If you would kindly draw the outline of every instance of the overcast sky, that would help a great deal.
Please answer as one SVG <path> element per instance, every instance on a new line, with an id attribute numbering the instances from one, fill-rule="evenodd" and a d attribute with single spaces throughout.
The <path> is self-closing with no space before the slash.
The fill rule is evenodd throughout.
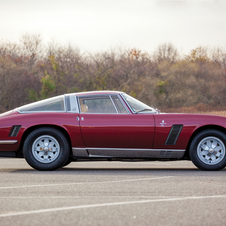
<path id="1" fill-rule="evenodd" d="M 49 42 L 53 39 L 60 44 L 65 44 L 70 43 L 84 51 L 95 52 L 102 51 L 117 47 L 133 48 L 134 47 L 146 51 L 151 52 L 160 44 L 170 42 L 180 49 L 186 52 L 200 45 L 205 46 L 217 46 L 226 47 L 226 0 L 136 0 L 0 0 L 0 40 L 18 41 L 23 34 L 30 33 L 28 34 L 40 33 L 45 43 Z"/>

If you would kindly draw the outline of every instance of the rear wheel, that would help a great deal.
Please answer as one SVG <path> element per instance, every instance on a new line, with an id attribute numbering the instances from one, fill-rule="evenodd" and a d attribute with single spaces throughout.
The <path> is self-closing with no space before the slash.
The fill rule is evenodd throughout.
<path id="1" fill-rule="evenodd" d="M 53 128 L 46 127 L 44 128 L 40 128 L 33 131 L 26 139 L 24 143 L 23 152 L 25 158 L 29 165 L 38 170 L 54 170 L 59 168 L 64 165 L 69 158 L 70 148 L 67 140 L 63 133 L 58 130 Z"/>
<path id="2" fill-rule="evenodd" d="M 205 130 L 196 135 L 196 136 L 192 141 L 190 147 L 189 153 L 192 161 L 199 169 L 206 170 L 219 170 L 223 169 L 226 165 L 226 136 L 223 132 L 216 130 Z"/>

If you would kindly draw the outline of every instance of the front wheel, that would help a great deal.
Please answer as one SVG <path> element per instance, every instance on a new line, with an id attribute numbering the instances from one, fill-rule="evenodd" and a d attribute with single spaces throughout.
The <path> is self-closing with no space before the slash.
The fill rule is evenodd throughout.
<path id="1" fill-rule="evenodd" d="M 196 135 L 194 139 L 192 141 L 190 147 L 189 154 L 192 161 L 199 169 L 206 170 L 219 170 L 223 169 L 226 165 L 226 136 L 223 132 L 216 130 L 205 130 Z"/>
<path id="2" fill-rule="evenodd" d="M 69 157 L 68 159 L 62 167 L 68 166 L 73 160 L 73 158 Z"/>
<path id="3" fill-rule="evenodd" d="M 47 127 L 43 127 L 45 128 L 40 128 L 33 131 L 26 139 L 24 143 L 23 149 L 23 153 L 25 158 L 29 165 L 38 170 L 53 170 L 57 169 L 61 167 L 65 164 L 69 157 L 70 152 L 70 148 L 67 140 L 63 133 L 56 129 Z"/>

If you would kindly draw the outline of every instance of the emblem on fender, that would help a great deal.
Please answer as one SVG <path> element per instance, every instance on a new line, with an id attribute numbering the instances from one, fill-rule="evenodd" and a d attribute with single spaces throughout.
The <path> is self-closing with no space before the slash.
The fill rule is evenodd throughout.
<path id="1" fill-rule="evenodd" d="M 162 126 L 166 125 L 166 124 L 163 119 L 162 122 L 159 124 Z"/>

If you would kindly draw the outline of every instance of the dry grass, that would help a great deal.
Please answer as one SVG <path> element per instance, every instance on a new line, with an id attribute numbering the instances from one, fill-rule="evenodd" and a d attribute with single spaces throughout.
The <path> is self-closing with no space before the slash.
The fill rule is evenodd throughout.
<path id="1" fill-rule="evenodd" d="M 214 115 L 225 116 L 226 118 L 226 110 L 222 111 L 218 111 L 204 112 L 200 112 L 198 113 L 202 114 Z"/>
<path id="2" fill-rule="evenodd" d="M 174 113 L 190 113 L 203 114 L 214 115 L 225 116 L 226 118 L 226 111 L 225 107 L 214 107 L 214 111 L 213 108 L 202 104 L 197 104 L 199 105 L 188 107 L 177 108 L 165 109 L 161 109 L 161 112 Z"/>

